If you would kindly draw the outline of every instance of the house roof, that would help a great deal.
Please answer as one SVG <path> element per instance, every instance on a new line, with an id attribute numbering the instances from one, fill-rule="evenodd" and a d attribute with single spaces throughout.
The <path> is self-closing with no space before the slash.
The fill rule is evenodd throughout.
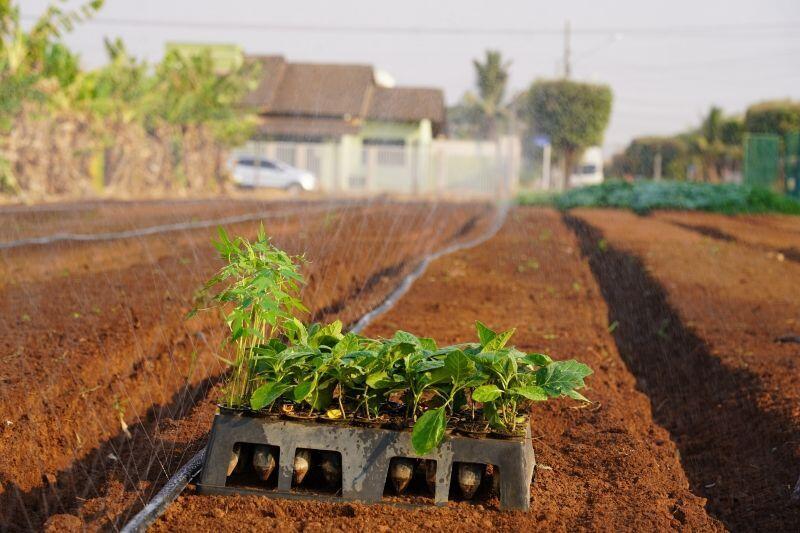
<path id="1" fill-rule="evenodd" d="M 347 134 L 356 134 L 360 127 L 353 121 L 348 121 L 341 118 L 276 116 L 263 115 L 257 128 L 259 134 L 272 135 L 278 133 L 285 136 L 303 139 L 311 139 L 323 137 L 336 137 Z"/>
<path id="2" fill-rule="evenodd" d="M 264 119 L 260 128 L 263 133 L 297 136 L 313 136 L 314 128 L 319 128 L 318 136 L 327 136 L 358 132 L 358 126 L 352 123 L 352 119 L 406 122 L 415 122 L 428 118 L 434 125 L 434 132 L 442 130 L 445 118 L 444 98 L 441 90 L 429 88 L 389 88 L 377 86 L 372 66 L 353 64 L 288 63 L 282 56 L 248 56 L 247 61 L 258 61 L 261 65 L 261 82 L 245 99 L 246 104 L 256 107 Z"/>
<path id="3" fill-rule="evenodd" d="M 390 88 L 376 87 L 373 92 L 367 116 L 368 119 L 386 121 L 414 122 L 426 119 L 437 125 L 443 125 L 445 118 L 444 94 L 440 89 L 403 87 Z"/>
<path id="4" fill-rule="evenodd" d="M 283 76 L 287 64 L 285 60 L 282 56 L 249 56 L 245 59 L 249 63 L 258 63 L 260 68 L 260 79 L 259 83 L 255 89 L 246 95 L 244 101 L 245 105 L 254 107 L 261 112 L 266 111 L 269 107 L 274 98 Z"/>

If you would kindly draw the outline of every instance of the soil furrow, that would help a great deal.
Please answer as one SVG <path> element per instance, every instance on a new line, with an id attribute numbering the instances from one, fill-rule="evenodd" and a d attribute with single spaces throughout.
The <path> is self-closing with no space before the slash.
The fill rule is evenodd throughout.
<path id="1" fill-rule="evenodd" d="M 532 413 L 532 428 L 539 467 L 531 491 L 532 507 L 529 513 L 499 513 L 496 500 L 451 503 L 445 508 L 403 509 L 385 505 L 335 504 L 278 500 L 254 497 L 205 497 L 189 493 L 181 497 L 154 527 L 154 531 L 193 530 L 197 531 L 270 529 L 281 531 L 318 530 L 372 531 L 405 530 L 513 531 L 542 530 L 660 531 L 674 529 L 716 531 L 723 527 L 704 511 L 704 500 L 692 494 L 670 435 L 653 420 L 648 398 L 636 389 L 636 382 L 617 351 L 608 329 L 606 306 L 587 264 L 580 259 L 576 240 L 553 210 L 517 208 L 496 237 L 473 249 L 461 251 L 435 261 L 396 306 L 369 328 L 369 334 L 387 336 L 397 328 L 433 337 L 442 344 L 475 340 L 474 322 L 477 318 L 496 328 L 517 327 L 514 343 L 527 351 L 545 351 L 559 359 L 578 358 L 596 369 L 589 379 L 591 406 L 581 406 L 565 400 L 539 405 Z M 208 404 L 197 410 L 196 427 L 209 429 L 213 410 Z"/>
<path id="2" fill-rule="evenodd" d="M 790 349 L 773 341 L 800 306 L 793 297 L 798 291 L 783 281 L 800 273 L 794 265 L 781 263 L 731 238 L 709 248 L 707 242 L 687 238 L 696 228 L 677 229 L 659 221 L 617 212 L 586 211 L 565 218 L 580 237 L 582 252 L 587 256 L 609 307 L 609 321 L 615 324 L 614 336 L 621 355 L 637 378 L 639 388 L 650 397 L 655 419 L 669 430 L 680 451 L 682 463 L 691 483 L 693 492 L 708 499 L 708 511 L 734 531 L 791 531 L 800 521 L 800 507 L 790 501 L 790 493 L 800 470 L 800 410 L 797 405 L 800 373 Z M 749 292 L 754 285 L 768 294 Z M 781 294 L 773 300 L 768 293 Z"/>

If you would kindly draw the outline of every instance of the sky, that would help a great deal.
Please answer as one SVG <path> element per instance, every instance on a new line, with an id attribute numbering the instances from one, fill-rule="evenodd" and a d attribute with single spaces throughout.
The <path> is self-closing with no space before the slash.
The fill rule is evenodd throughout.
<path id="1" fill-rule="evenodd" d="M 749 104 L 771 98 L 800 98 L 800 0 L 640 0 L 592 1 L 564 0 L 557 2 L 485 0 L 296 0 L 280 2 L 259 0 L 109 0 L 94 20 L 81 24 L 66 39 L 89 68 L 106 62 L 102 37 L 122 37 L 132 54 L 150 60 L 159 60 L 168 41 L 239 44 L 247 53 L 281 54 L 291 61 L 368 63 L 391 73 L 399 85 L 442 87 L 448 104 L 457 102 L 476 82 L 472 60 L 483 56 L 486 49 L 497 49 L 511 62 L 509 93 L 524 90 L 536 78 L 551 78 L 562 73 L 565 21 L 571 21 L 572 79 L 610 84 L 614 94 L 612 116 L 604 145 L 606 155 L 623 148 L 636 135 L 671 134 L 697 125 L 711 105 L 721 106 L 728 114 L 743 113 Z M 23 15 L 37 15 L 45 9 L 49 0 L 23 0 L 21 4 Z"/>

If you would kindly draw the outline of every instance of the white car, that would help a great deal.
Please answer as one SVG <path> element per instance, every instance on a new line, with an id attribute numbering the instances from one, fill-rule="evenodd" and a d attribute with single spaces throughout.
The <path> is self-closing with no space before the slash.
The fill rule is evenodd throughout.
<path id="1" fill-rule="evenodd" d="M 570 187 L 578 187 L 588 185 L 593 185 L 602 183 L 604 179 L 603 170 L 603 160 L 602 149 L 598 146 L 586 148 L 582 156 L 579 164 L 570 177 Z"/>
<path id="2" fill-rule="evenodd" d="M 279 161 L 249 156 L 241 156 L 233 160 L 232 171 L 234 181 L 239 187 L 254 188 L 276 188 L 296 192 L 314 190 L 317 186 L 317 179 L 313 174 Z"/>

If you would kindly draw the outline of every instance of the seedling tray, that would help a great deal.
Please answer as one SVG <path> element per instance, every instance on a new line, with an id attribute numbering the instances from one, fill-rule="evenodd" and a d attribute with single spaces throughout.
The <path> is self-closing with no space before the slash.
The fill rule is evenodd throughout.
<path id="1" fill-rule="evenodd" d="M 279 498 L 296 498 L 335 501 L 356 501 L 375 503 L 382 501 L 391 459 L 395 457 L 419 457 L 412 448 L 410 431 L 320 424 L 259 418 L 236 414 L 219 413 L 215 417 L 205 456 L 205 461 L 198 489 L 205 494 L 255 494 Z M 501 509 L 528 510 L 530 503 L 529 488 L 535 463 L 529 428 L 525 428 L 527 436 L 513 439 L 477 439 L 449 434 L 439 447 L 421 458 L 436 461 L 435 505 L 444 505 L 448 500 L 454 462 L 476 463 L 497 466 L 501 474 L 499 485 Z M 273 490 L 226 485 L 229 460 L 236 443 L 260 444 L 278 447 L 277 487 Z M 293 459 L 298 448 L 335 452 L 341 454 L 341 492 L 335 496 L 296 491 L 292 489 Z"/>

